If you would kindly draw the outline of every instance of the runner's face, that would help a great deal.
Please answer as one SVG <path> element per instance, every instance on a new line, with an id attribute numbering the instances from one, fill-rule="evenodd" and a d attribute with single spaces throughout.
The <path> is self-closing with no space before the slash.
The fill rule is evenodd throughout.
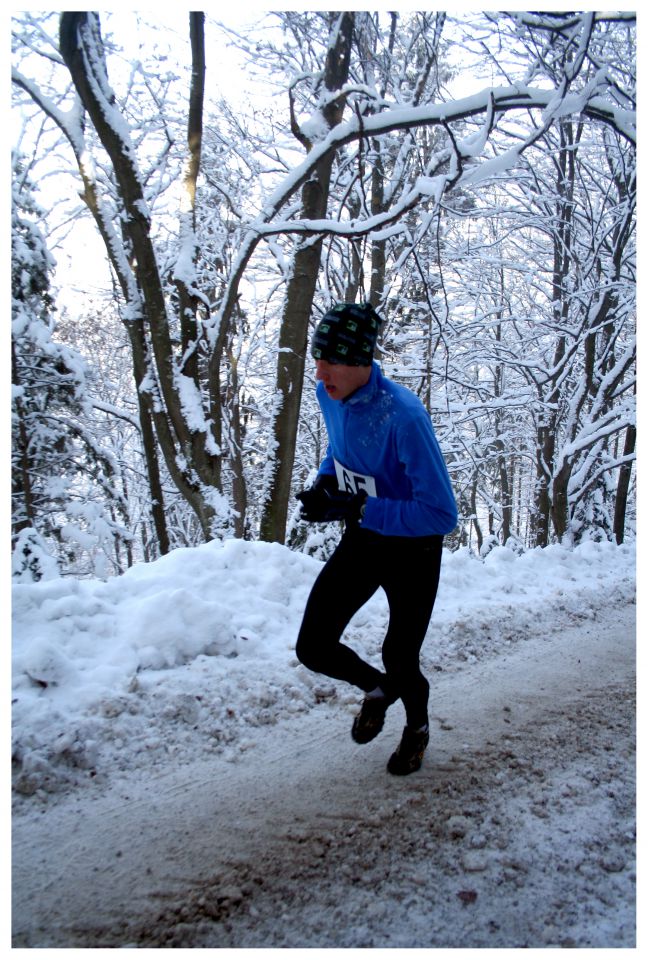
<path id="1" fill-rule="evenodd" d="M 368 382 L 371 372 L 371 366 L 354 366 L 342 364 L 332 364 L 325 360 L 319 359 L 316 363 L 316 380 L 322 381 L 327 393 L 332 399 L 342 401 Z"/>

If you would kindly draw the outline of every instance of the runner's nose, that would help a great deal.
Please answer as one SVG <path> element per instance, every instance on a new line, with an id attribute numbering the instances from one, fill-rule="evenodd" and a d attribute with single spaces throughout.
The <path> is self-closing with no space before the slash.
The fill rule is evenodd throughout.
<path id="1" fill-rule="evenodd" d="M 316 360 L 316 380 L 326 380 L 329 374 L 328 366 L 329 367 L 327 362 L 322 360 Z"/>

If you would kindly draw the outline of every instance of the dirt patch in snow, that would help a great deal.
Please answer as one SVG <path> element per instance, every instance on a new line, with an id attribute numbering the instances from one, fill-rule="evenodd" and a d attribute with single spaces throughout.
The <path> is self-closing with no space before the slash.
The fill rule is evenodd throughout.
<path id="1" fill-rule="evenodd" d="M 393 778 L 384 765 L 400 734 L 404 716 L 394 706 L 380 738 L 360 748 L 348 736 L 352 710 L 348 704 L 323 703 L 310 712 L 263 729 L 235 763 L 211 756 L 175 768 L 127 774 L 90 798 L 77 791 L 43 808 L 24 806 L 14 816 L 14 947 L 451 948 L 632 947 L 635 943 L 634 608 L 630 605 L 600 613 L 595 622 L 568 625 L 551 637 L 533 636 L 492 660 L 433 677 L 431 705 L 432 738 L 423 769 L 409 778 Z"/>

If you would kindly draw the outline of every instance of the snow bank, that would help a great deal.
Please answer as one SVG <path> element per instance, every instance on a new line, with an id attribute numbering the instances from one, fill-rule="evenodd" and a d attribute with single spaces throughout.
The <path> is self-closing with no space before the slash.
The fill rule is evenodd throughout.
<path id="1" fill-rule="evenodd" d="M 322 563 L 279 545 L 231 540 L 175 552 L 153 563 L 137 565 L 121 577 L 105 581 L 58 579 L 13 587 L 13 740 L 16 791 L 24 795 L 44 795 L 71 785 L 174 756 L 181 762 L 199 752 L 216 751 L 235 761 L 254 739 L 255 730 L 288 713 L 305 712 L 331 697 L 350 707 L 358 702 L 358 691 L 306 671 L 294 657 L 294 644 L 307 596 Z M 635 571 L 634 548 L 590 542 L 571 551 L 558 546 L 517 554 L 501 546 L 479 560 L 467 551 L 445 553 L 438 598 L 423 655 L 424 670 L 459 669 L 465 661 L 496 655 L 503 645 L 523 641 L 530 633 L 553 629 L 561 617 L 593 617 L 603 604 L 633 600 Z M 378 665 L 381 645 L 389 612 L 381 591 L 354 617 L 347 634 L 349 643 Z"/>

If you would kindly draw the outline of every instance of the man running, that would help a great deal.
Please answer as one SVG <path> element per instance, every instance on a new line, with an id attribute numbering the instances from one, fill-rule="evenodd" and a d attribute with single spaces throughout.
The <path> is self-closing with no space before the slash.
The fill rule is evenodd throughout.
<path id="1" fill-rule="evenodd" d="M 448 474 L 428 413 L 414 393 L 386 378 L 373 358 L 381 319 L 370 305 L 342 303 L 332 308 L 321 320 L 312 339 L 311 353 L 316 362 L 317 395 L 328 433 L 329 447 L 312 487 L 298 493 L 304 520 L 314 522 L 346 521 L 342 539 L 316 580 L 307 603 L 296 646 L 297 657 L 308 669 L 353 684 L 366 693 L 352 728 L 353 740 L 368 744 L 381 731 L 388 707 L 401 698 L 407 720 L 399 745 L 386 766 L 390 774 L 407 775 L 419 769 L 429 740 L 427 705 L 430 685 L 420 670 L 419 655 L 433 609 L 439 578 L 443 537 L 457 524 L 457 512 Z M 351 618 L 381 586 L 389 603 L 389 623 L 382 649 L 384 673 L 364 661 L 340 639 Z"/>

